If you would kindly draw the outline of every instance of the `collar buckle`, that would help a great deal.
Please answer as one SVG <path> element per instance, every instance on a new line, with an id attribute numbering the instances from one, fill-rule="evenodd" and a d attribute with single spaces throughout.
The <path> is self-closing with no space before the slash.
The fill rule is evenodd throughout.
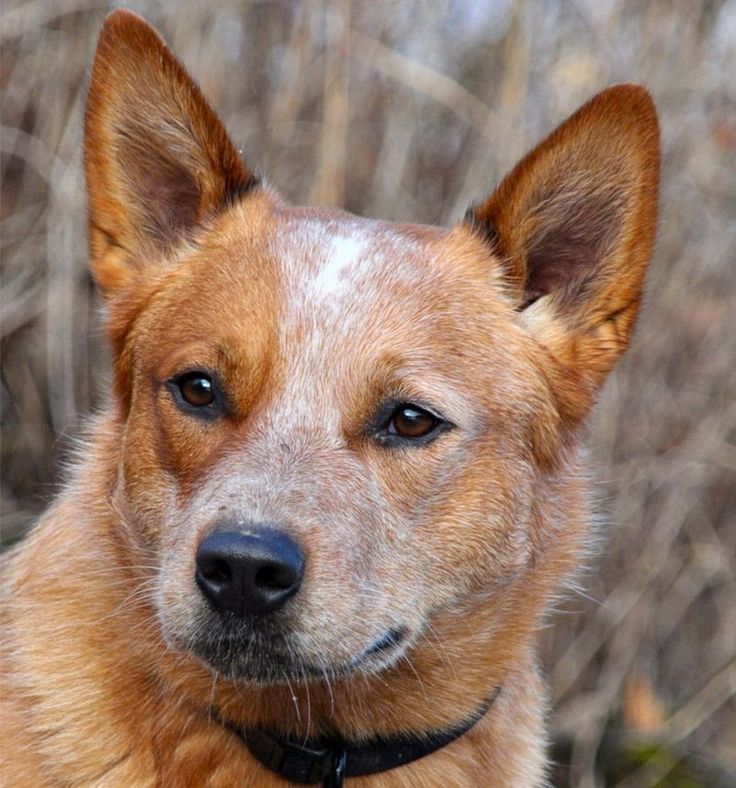
<path id="1" fill-rule="evenodd" d="M 347 753 L 345 749 L 332 751 L 332 761 L 328 775 L 324 779 L 323 788 L 342 788 L 346 769 Z"/>
<path id="2" fill-rule="evenodd" d="M 272 771 L 297 784 L 315 785 L 321 783 L 326 786 L 340 788 L 344 771 L 344 763 L 346 755 L 343 750 L 343 758 L 337 760 L 335 751 L 326 748 L 303 745 L 287 738 L 280 738 L 260 729 L 252 729 L 247 732 L 245 739 L 250 752 L 264 765 Z"/>

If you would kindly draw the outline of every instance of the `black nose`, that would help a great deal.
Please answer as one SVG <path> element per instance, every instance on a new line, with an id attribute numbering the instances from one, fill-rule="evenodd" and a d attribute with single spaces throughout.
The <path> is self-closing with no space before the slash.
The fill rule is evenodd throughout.
<path id="1" fill-rule="evenodd" d="M 201 590 L 217 610 L 231 613 L 239 617 L 267 614 L 276 611 L 299 589 L 304 574 L 304 562 L 301 550 L 296 542 L 282 531 L 264 529 L 248 533 L 229 531 L 214 531 L 202 541 L 196 554 L 196 580 Z"/>

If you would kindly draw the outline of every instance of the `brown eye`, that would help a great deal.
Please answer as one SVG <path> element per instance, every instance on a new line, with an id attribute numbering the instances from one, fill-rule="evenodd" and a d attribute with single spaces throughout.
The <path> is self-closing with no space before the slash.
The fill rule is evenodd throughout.
<path id="1" fill-rule="evenodd" d="M 397 435 L 404 438 L 413 439 L 424 437 L 433 431 L 441 421 L 427 411 L 412 405 L 400 404 L 393 412 L 388 427 L 388 433 Z"/>
<path id="2" fill-rule="evenodd" d="M 186 374 L 178 379 L 177 383 L 182 397 L 185 402 L 190 405 L 197 408 L 209 406 L 214 402 L 215 398 L 212 380 L 208 375 L 200 372 L 193 372 Z"/>

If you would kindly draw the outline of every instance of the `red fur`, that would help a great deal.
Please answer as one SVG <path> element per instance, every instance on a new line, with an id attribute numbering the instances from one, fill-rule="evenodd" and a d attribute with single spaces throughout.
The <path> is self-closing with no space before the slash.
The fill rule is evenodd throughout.
<path id="1" fill-rule="evenodd" d="M 106 21 L 95 58 L 85 125 L 91 269 L 104 295 L 116 369 L 110 406 L 93 424 L 70 483 L 25 541 L 11 551 L 4 566 L 3 711 L 4 785 L 281 785 L 217 719 L 244 726 L 263 723 L 292 734 L 337 733 L 349 738 L 442 728 L 465 718 L 496 685 L 503 689 L 489 713 L 463 738 L 412 765 L 349 783 L 357 785 L 540 785 L 544 778 L 544 690 L 536 670 L 534 632 L 550 600 L 581 562 L 589 513 L 576 433 L 603 380 L 630 340 L 654 233 L 658 158 L 656 114 L 645 90 L 628 84 L 607 89 L 584 106 L 523 160 L 465 222 L 449 230 L 366 221 L 339 211 L 291 208 L 253 178 L 202 95 L 154 31 L 132 13 L 116 10 Z M 278 521 L 303 547 L 307 564 L 305 583 L 287 607 L 299 656 L 328 667 L 347 662 L 390 626 L 406 625 L 411 642 L 405 656 L 379 671 L 265 685 L 225 678 L 188 650 L 196 616 L 206 615 L 193 573 L 196 547 L 222 515 Z M 395 450 L 378 444 L 366 426 L 389 394 L 434 407 L 456 425 L 430 444 Z M 227 393 L 228 411 L 212 421 L 200 421 L 176 407 L 165 381 L 190 368 L 216 370 Z"/>

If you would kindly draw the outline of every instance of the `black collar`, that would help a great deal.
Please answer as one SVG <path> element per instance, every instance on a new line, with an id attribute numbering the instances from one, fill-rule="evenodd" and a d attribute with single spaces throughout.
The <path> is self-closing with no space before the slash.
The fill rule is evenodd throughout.
<path id="1" fill-rule="evenodd" d="M 244 741 L 252 755 L 265 766 L 285 779 L 298 784 L 321 784 L 325 788 L 341 788 L 344 777 L 356 777 L 389 770 L 404 765 L 436 751 L 463 735 L 483 717 L 498 696 L 501 687 L 496 687 L 470 718 L 449 729 L 420 733 L 409 733 L 388 737 L 377 737 L 359 744 L 347 742 L 338 738 L 298 741 L 264 729 L 241 730 L 230 726 Z"/>

